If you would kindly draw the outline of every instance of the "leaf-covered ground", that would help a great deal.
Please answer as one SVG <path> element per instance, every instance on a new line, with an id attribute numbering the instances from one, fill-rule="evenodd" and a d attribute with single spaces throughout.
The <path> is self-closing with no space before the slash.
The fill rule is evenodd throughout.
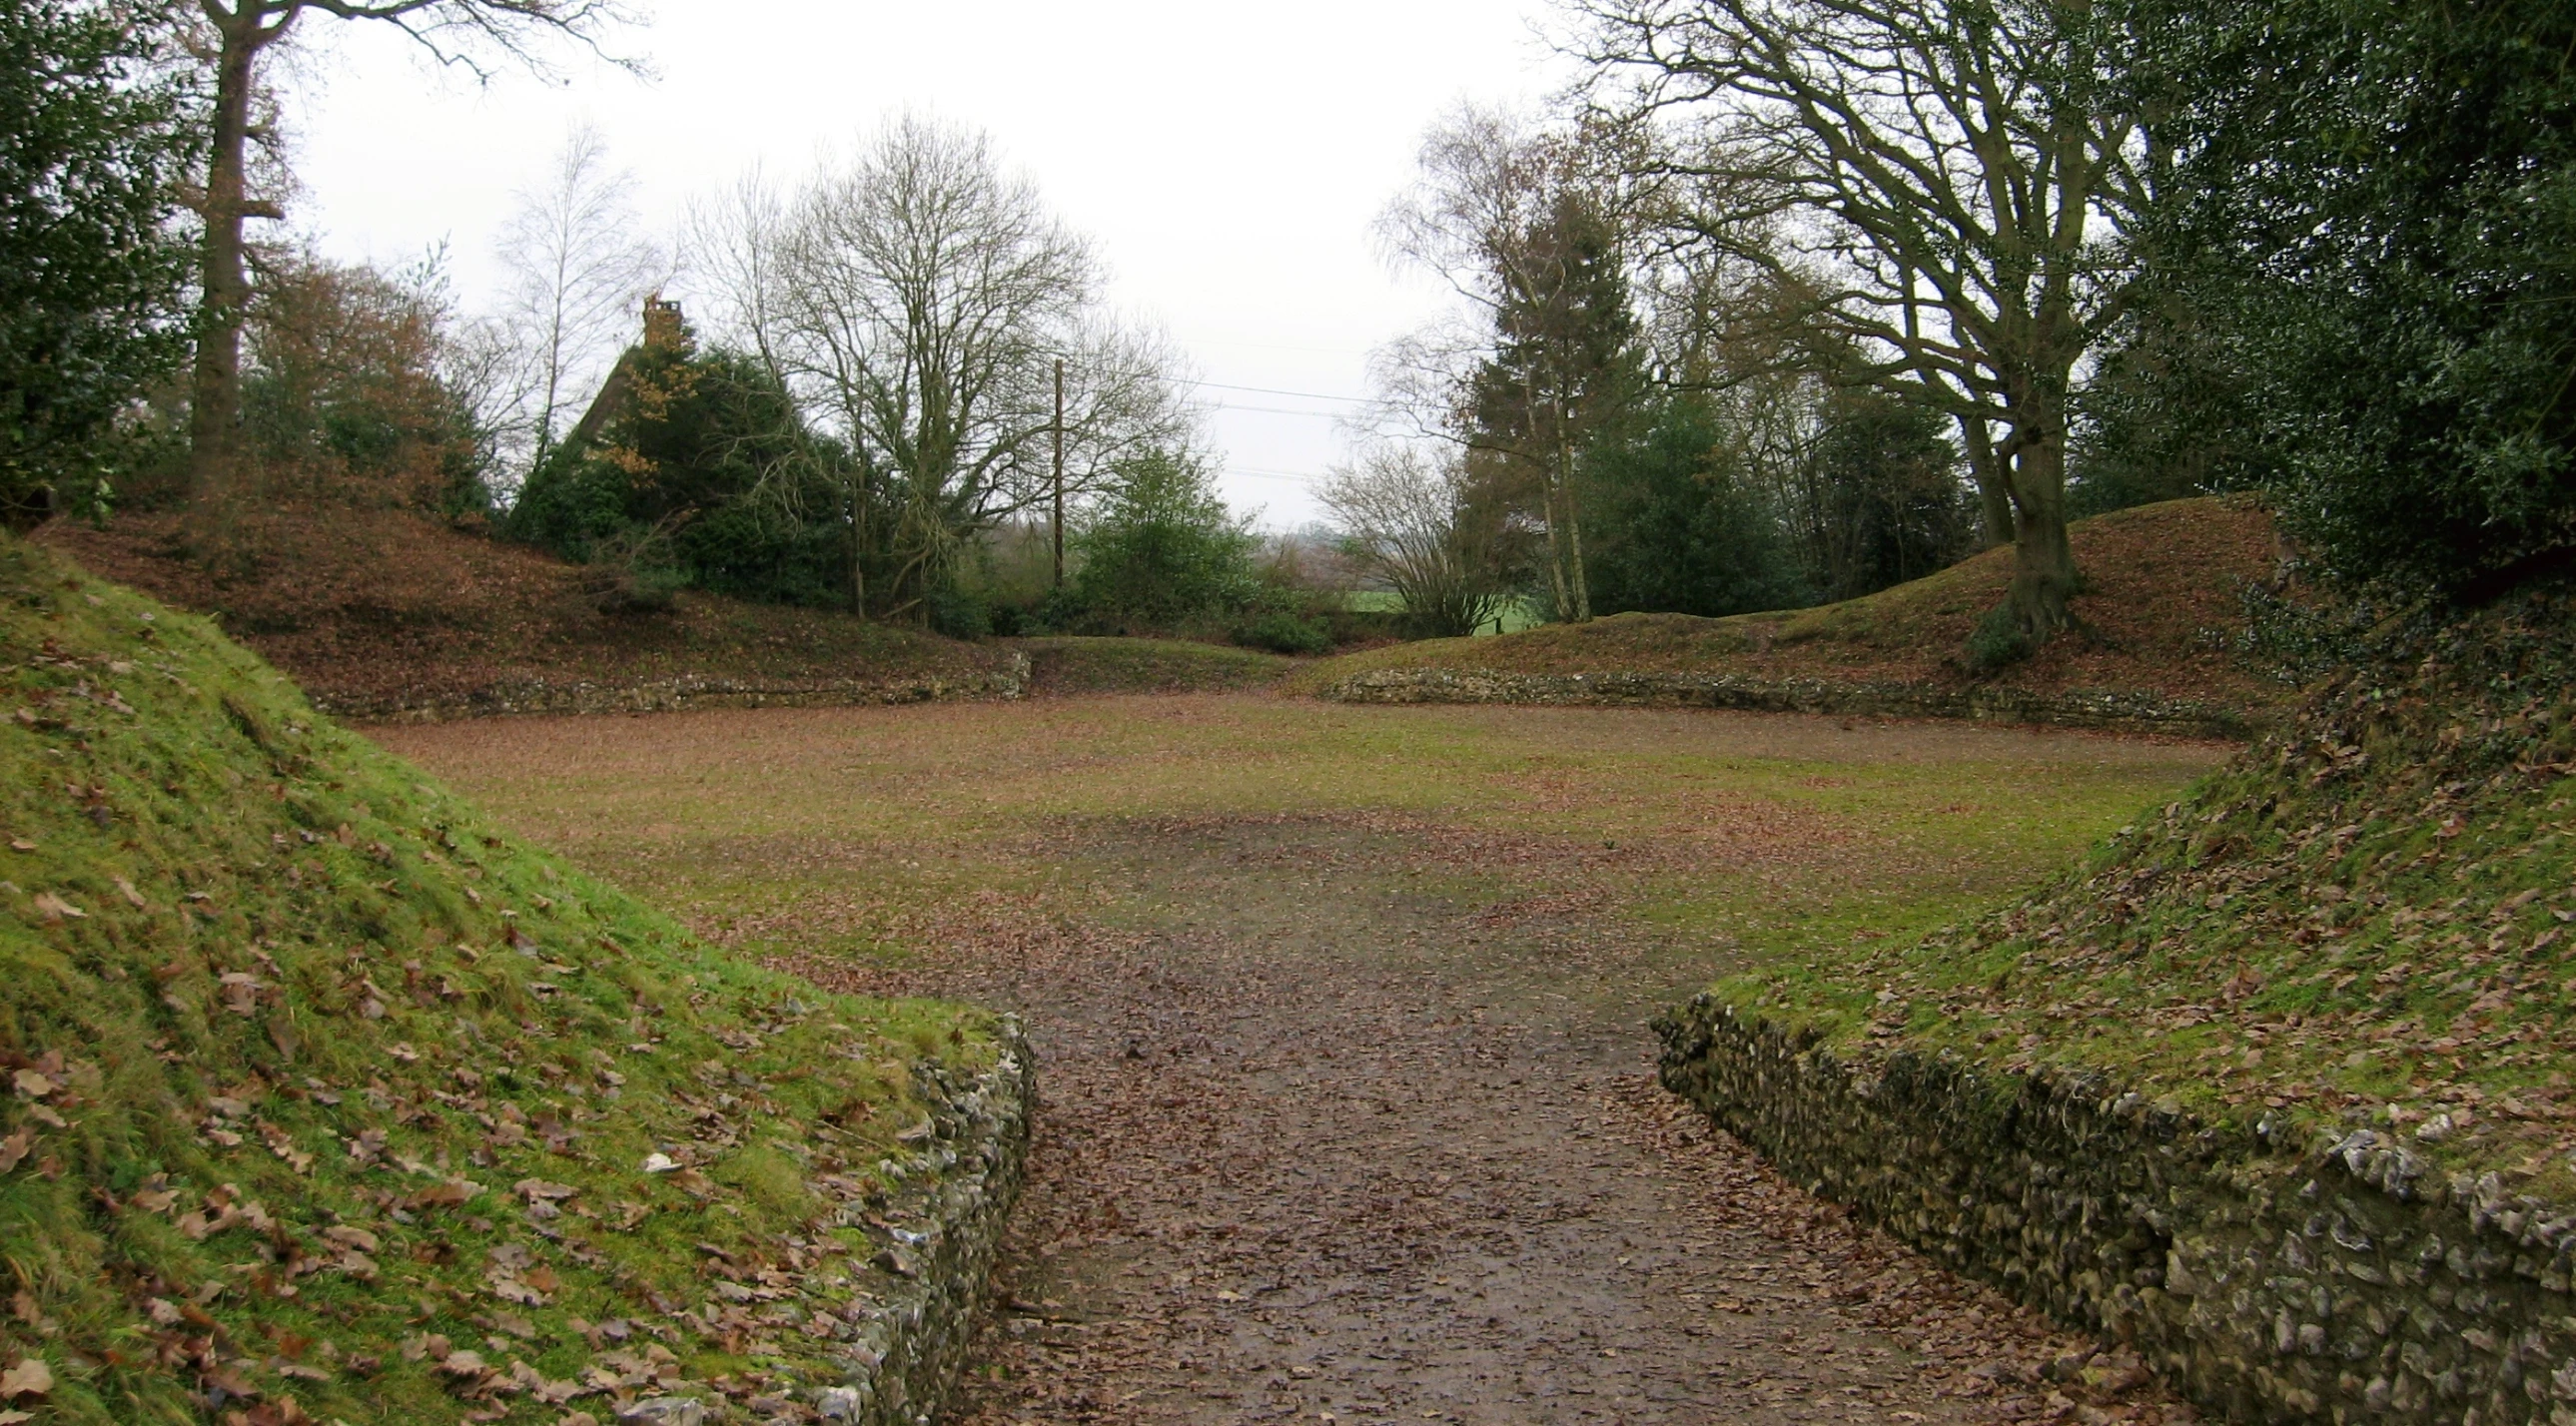
<path id="1" fill-rule="evenodd" d="M 1582 625 L 1550 625 L 1504 636 L 1397 645 L 1315 663 L 1290 676 L 1291 687 L 1312 690 L 1367 672 L 1424 669 L 1512 674 L 1727 673 L 1763 679 L 1959 686 L 1972 681 L 1959 660 L 1969 634 L 2004 599 L 2013 554 L 2006 548 L 1987 551 L 1946 570 L 1869 596 L 1811 609 L 1708 619 L 1668 614 L 1625 614 Z M 2268 515 L 2244 497 L 2168 501 L 2076 522 L 2069 531 L 2085 584 L 2072 606 L 2083 630 L 1992 679 L 1995 686 L 2046 693 L 2117 691 L 2206 704 L 2261 719 L 2285 703 L 2285 689 L 2250 670 L 2233 652 L 2246 623 L 2241 590 L 2276 578 L 2280 556 Z"/>
<path id="2" fill-rule="evenodd" d="M 628 687 L 688 677 L 778 686 L 825 680 L 970 680 L 1006 667 L 1010 651 L 858 619 L 837 611 L 754 604 L 688 591 L 668 613 L 605 613 L 586 592 L 584 567 L 400 509 L 325 504 L 243 513 L 219 549 L 175 513 L 126 513 L 103 530 L 56 520 L 37 537 L 103 577 L 121 581 L 186 610 L 206 614 L 330 706 L 366 708 L 457 702 L 533 684 Z"/>
<path id="3" fill-rule="evenodd" d="M 1912 933 L 1992 906 L 2223 757 L 2211 746 L 1964 726 L 1631 710 L 1355 707 L 1258 696 L 1198 696 L 494 722 L 379 733 L 588 866 L 655 892 L 724 944 L 853 989 L 956 995 L 1024 1010 L 1046 1070 L 1039 1141 L 971 1422 L 1522 1421 L 1991 1421 L 2183 1419 L 2135 1372 L 1853 1225 L 1672 1108 L 1652 1086 L 1650 1015 L 1720 972 Z"/>
<path id="4" fill-rule="evenodd" d="M 2193 791 L 2118 828 L 2080 868 L 2044 891 L 1958 930 L 1728 982 L 1726 995 L 1854 1039 L 1918 1043 L 2001 1060 L 2109 1068 L 2130 1086 L 2217 1119 L 2252 1123 L 2268 1113 L 2320 1131 L 2391 1131 L 2449 1170 L 2500 1174 L 2517 1190 L 2564 1198 L 2576 1192 L 2576 1040 L 2576 598 L 2557 588 L 2533 592 L 2448 627 L 2400 621 L 2379 630 L 2295 718 Z"/>
<path id="5" fill-rule="evenodd" d="M 996 1053 L 990 1020 L 950 1005 L 833 996 L 715 950 L 620 892 L 515 839 L 415 770 L 315 715 L 290 684 L 205 623 L 86 577 L 43 550 L 0 539 L 0 1265 L 0 1420 L 55 1423 L 574 1422 L 657 1396 L 733 1397 L 755 1418 L 805 1419 L 789 1389 L 838 1376 L 833 1356 L 873 1309 L 901 1195 L 885 1170 L 918 1167 L 916 1065 L 975 1069 Z"/>
<path id="6" fill-rule="evenodd" d="M 1297 665 L 1295 660 L 1257 650 L 1175 639 L 1080 637 L 1065 636 L 1016 639 L 1008 643 L 1029 657 L 1032 691 L 1043 696 L 1147 692 L 1213 692 L 1264 688 L 1275 684 Z"/>

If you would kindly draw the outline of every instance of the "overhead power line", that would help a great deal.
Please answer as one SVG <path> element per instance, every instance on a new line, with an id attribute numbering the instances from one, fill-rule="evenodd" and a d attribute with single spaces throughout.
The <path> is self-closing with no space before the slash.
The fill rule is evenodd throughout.
<path id="1" fill-rule="evenodd" d="M 1230 465 L 1224 468 L 1224 474 L 1260 479 L 1281 480 L 1310 485 L 1319 483 L 1329 478 L 1325 474 L 1276 470 L 1235 465 Z"/>
<path id="2" fill-rule="evenodd" d="M 1349 413 L 1311 410 L 1301 410 L 1218 401 L 1207 404 L 1213 409 L 1220 410 L 1327 419 L 1337 421 L 1349 419 Z"/>
<path id="3" fill-rule="evenodd" d="M 1247 386 L 1200 380 L 1187 383 L 1194 386 L 1222 390 L 1330 401 L 1359 405 L 1374 404 L 1370 398 L 1317 393 L 1284 389 Z"/>

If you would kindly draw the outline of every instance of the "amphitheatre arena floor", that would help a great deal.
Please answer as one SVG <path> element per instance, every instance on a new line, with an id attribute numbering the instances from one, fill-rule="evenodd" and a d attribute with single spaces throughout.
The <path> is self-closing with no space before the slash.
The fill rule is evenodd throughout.
<path id="1" fill-rule="evenodd" d="M 868 708 L 500 720 L 374 732 L 531 836 L 680 914 L 716 941 L 852 991 L 965 998 L 1021 1013 L 1040 1055 L 1043 1099 L 1032 1173 L 961 1418 L 968 1422 L 1950 1422 L 2189 1419 L 2150 1387 L 2091 1393 L 2056 1380 L 2085 1345 L 1812 1200 L 1654 1088 L 1652 1013 L 1717 976 L 1840 939 L 1907 934 L 2004 900 L 2218 760 L 2216 745 L 1958 725 L 1648 710 L 1351 707 L 1257 695 L 1172 695 Z"/>

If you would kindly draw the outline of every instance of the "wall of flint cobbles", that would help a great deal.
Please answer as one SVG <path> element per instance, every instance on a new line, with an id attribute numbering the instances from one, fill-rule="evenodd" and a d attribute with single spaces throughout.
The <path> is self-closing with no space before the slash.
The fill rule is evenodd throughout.
<path id="1" fill-rule="evenodd" d="M 1692 707 L 1855 716 L 1918 717 L 2082 727 L 2200 737 L 2249 736 L 2253 725 L 2243 713 L 2217 706 L 2122 692 L 2040 692 L 1975 684 L 1847 683 L 1815 679 L 1768 679 L 1730 674 L 1611 673 L 1546 675 L 1394 669 L 1358 675 L 1326 687 L 1321 696 L 1343 702 Z"/>
<path id="2" fill-rule="evenodd" d="M 2576 1426 L 2576 1208 L 2507 1194 L 2495 1177 L 2444 1176 L 2411 1151 L 2369 1130 L 2290 1144 L 2291 1131 L 2268 1118 L 2243 1131 L 2217 1129 L 2092 1076 L 2008 1072 L 1901 1048 L 1835 1053 L 1815 1040 L 1703 996 L 1662 1019 L 1664 1083 L 1818 1194 L 1847 1205 L 1922 1251 L 2065 1321 L 2125 1344 L 2201 1405 L 2238 1421 L 2399 1422 Z"/>
<path id="3" fill-rule="evenodd" d="M 1034 1060 L 1017 1021 L 1007 1023 L 1004 1052 L 992 1070 L 971 1078 L 918 1069 L 915 1082 L 930 1113 L 931 1131 L 905 1162 L 886 1165 L 899 1182 L 881 1219 L 892 1227 L 875 1263 L 885 1284 L 844 1359 L 844 1380 L 814 1393 L 822 1420 L 861 1426 L 927 1426 L 940 1416 L 968 1360 L 1009 1216 L 1022 1187 L 1037 1085 Z"/>

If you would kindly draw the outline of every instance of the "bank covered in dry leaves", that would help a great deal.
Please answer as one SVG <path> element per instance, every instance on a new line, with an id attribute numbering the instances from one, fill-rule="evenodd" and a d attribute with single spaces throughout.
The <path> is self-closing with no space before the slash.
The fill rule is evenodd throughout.
<path id="1" fill-rule="evenodd" d="M 1806 1183 L 1946 1262 L 2123 1343 L 2203 1404 L 2244 1420 L 2576 1423 L 2576 1034 L 2576 599 L 2554 587 L 2528 593 L 2464 622 L 2379 627 L 2297 716 L 2183 799 L 2124 828 L 2064 881 L 1978 923 L 1902 944 L 1833 949 L 1724 983 L 1662 1019 L 1664 1082 Z"/>

